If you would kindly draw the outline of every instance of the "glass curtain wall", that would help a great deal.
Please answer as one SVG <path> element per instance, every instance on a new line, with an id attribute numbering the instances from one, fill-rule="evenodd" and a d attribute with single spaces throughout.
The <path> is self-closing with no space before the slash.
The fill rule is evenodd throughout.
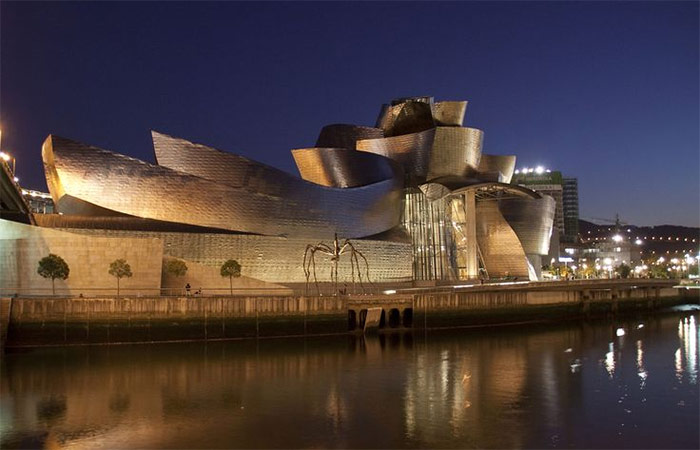
<path id="1" fill-rule="evenodd" d="M 415 280 L 425 281 L 434 280 L 453 280 L 466 279 L 466 254 L 467 246 L 464 204 L 463 195 L 453 195 L 431 200 L 418 188 L 406 189 L 404 200 L 404 210 L 402 224 L 411 237 L 413 253 L 413 275 Z"/>

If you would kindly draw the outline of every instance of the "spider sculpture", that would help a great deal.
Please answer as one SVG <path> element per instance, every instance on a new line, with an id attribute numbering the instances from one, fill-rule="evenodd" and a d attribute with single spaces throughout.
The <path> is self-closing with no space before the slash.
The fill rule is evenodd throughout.
<path id="1" fill-rule="evenodd" d="M 369 269 L 367 260 L 363 254 L 347 239 L 340 243 L 336 232 L 332 246 L 321 242 L 315 245 L 307 245 L 304 255 L 303 267 L 306 278 L 306 291 L 308 295 L 308 287 L 310 278 L 312 273 L 318 296 L 320 291 L 316 273 L 315 253 L 319 252 L 330 257 L 331 264 L 330 275 L 331 282 L 334 284 L 334 294 L 338 295 L 338 264 L 341 256 L 349 251 L 351 266 L 352 282 L 354 287 L 356 271 L 359 284 L 364 293 L 364 286 L 362 282 L 362 275 L 360 261 L 359 257 L 364 261 L 366 281 L 370 282 L 369 277 Z"/>

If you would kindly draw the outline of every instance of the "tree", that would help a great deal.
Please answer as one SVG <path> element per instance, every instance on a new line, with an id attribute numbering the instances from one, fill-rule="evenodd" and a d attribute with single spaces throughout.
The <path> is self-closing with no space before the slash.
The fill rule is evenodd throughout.
<path id="1" fill-rule="evenodd" d="M 165 267 L 166 272 L 167 272 L 174 276 L 179 277 L 183 276 L 187 273 L 188 269 L 186 264 L 184 261 L 177 259 L 171 259 L 166 262 Z"/>
<path id="2" fill-rule="evenodd" d="M 119 296 L 120 290 L 120 279 L 124 277 L 130 278 L 134 274 L 132 274 L 130 266 L 125 259 L 117 259 L 110 264 L 108 273 L 113 276 L 117 278 L 117 296 Z"/>
<path id="3" fill-rule="evenodd" d="M 63 258 L 54 254 L 49 254 L 49 255 L 41 259 L 38 264 L 37 273 L 44 278 L 51 278 L 53 295 L 55 295 L 55 279 L 60 279 L 64 280 L 68 278 L 70 270 L 68 265 Z"/>
<path id="4" fill-rule="evenodd" d="M 220 273 L 222 277 L 229 277 L 230 282 L 231 296 L 232 294 L 232 278 L 236 277 L 237 278 L 241 276 L 241 266 L 236 260 L 230 259 L 223 263 L 221 267 Z"/>
<path id="5" fill-rule="evenodd" d="M 631 268 L 629 265 L 622 263 L 616 269 L 616 271 L 620 277 L 621 278 L 628 278 L 631 272 Z"/>

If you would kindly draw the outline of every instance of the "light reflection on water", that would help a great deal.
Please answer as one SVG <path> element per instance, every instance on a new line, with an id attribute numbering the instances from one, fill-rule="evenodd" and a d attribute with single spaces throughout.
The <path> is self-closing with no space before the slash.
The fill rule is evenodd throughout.
<path id="1" fill-rule="evenodd" d="M 217 448 L 301 447 L 306 448 L 443 448 L 447 447 L 550 448 L 673 448 L 698 448 L 697 311 L 644 317 L 642 328 L 639 320 L 511 327 L 495 329 L 381 336 L 370 339 L 350 338 L 296 339 L 199 344 L 53 349 L 7 354 L 3 360 L 0 387 L 0 448 L 47 446 L 71 448 Z"/>

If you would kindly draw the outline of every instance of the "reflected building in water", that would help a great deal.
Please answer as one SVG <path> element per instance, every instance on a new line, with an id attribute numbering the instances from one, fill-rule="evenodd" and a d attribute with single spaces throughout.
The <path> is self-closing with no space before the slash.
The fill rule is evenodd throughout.
<path id="1" fill-rule="evenodd" d="M 357 447 L 392 448 L 417 447 L 493 447 L 502 448 L 657 446 L 676 447 L 693 442 L 689 427 L 697 404 L 697 314 L 646 319 L 641 329 L 638 321 L 505 329 L 493 332 L 430 333 L 430 337 L 408 334 L 381 335 L 373 338 L 346 337 L 326 340 L 270 341 L 97 348 L 38 349 L 39 354 L 10 354 L 3 360 L 0 393 L 2 448 L 10 448 L 25 439 L 51 439 L 63 445 L 93 447 Z M 673 433 L 656 433 L 657 429 L 674 429 Z M 617 328 L 628 330 L 624 336 L 617 336 Z"/>

